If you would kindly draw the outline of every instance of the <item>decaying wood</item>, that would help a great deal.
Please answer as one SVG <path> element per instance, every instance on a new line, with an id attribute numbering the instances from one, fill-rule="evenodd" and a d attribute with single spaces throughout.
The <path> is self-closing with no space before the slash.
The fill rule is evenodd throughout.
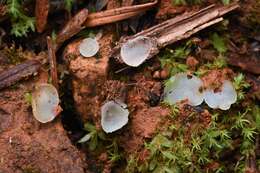
<path id="1" fill-rule="evenodd" d="M 129 6 L 133 5 L 134 1 L 135 0 L 122 0 L 122 6 Z M 127 31 L 128 29 L 129 24 L 126 20 L 123 24 L 123 31 Z"/>
<path id="2" fill-rule="evenodd" d="M 245 57 L 239 56 L 238 56 L 235 54 L 230 54 L 227 59 L 227 63 L 233 66 L 235 66 L 241 68 L 241 69 L 249 72 L 255 74 L 259 75 L 260 73 L 260 61 L 259 57 L 252 57 L 248 55 L 245 55 Z"/>
<path id="3" fill-rule="evenodd" d="M 140 5 L 131 6 L 123 7 L 115 9 L 108 10 L 96 13 L 93 13 L 89 15 L 85 24 L 86 27 L 93 27 L 111 23 L 123 20 L 137 15 L 153 7 L 157 4 L 157 0 L 153 2 Z"/>
<path id="4" fill-rule="evenodd" d="M 149 59 L 159 52 L 158 50 L 168 45 L 178 41 L 189 37 L 193 34 L 205 28 L 210 26 L 223 20 L 222 16 L 227 13 L 238 8 L 240 6 L 235 3 L 227 6 L 216 7 L 215 5 L 211 5 L 197 12 L 190 12 L 176 17 L 168 20 L 160 24 L 138 33 L 135 35 L 128 37 L 126 37 L 120 40 L 118 45 L 113 49 L 112 56 L 114 57 L 122 63 L 120 56 L 120 49 L 123 44 L 129 40 L 133 39 L 139 36 L 147 37 L 152 39 L 150 40 L 155 40 L 153 47 L 155 48 L 154 51 L 150 51 Z"/>
<path id="5" fill-rule="evenodd" d="M 36 25 L 37 31 L 40 33 L 44 31 L 42 30 L 44 30 L 47 23 L 47 21 L 49 10 L 49 0 L 36 0 L 35 15 L 36 13 Z"/>
<path id="6" fill-rule="evenodd" d="M 251 88 L 250 89 L 247 93 L 247 95 L 251 98 L 255 99 L 260 100 L 260 77 L 257 77 L 249 73 L 246 73 L 246 81 L 250 84 Z"/>
<path id="7" fill-rule="evenodd" d="M 131 6 L 134 2 L 134 0 L 122 0 L 122 6 Z"/>
<path id="8" fill-rule="evenodd" d="M 7 10 L 7 6 L 5 5 L 0 4 L 0 22 L 1 22 L 6 19 Z"/>
<path id="9" fill-rule="evenodd" d="M 10 86 L 14 84 L 22 79 L 30 76 L 36 73 L 39 69 L 41 65 L 42 64 L 38 61 L 34 60 L 28 60 L 23 63 L 15 66 L 7 70 L 0 73 L 0 89 L 2 89 Z"/>
<path id="10" fill-rule="evenodd" d="M 59 87 L 58 82 L 57 66 L 56 62 L 56 58 L 55 49 L 56 51 L 55 45 L 52 39 L 48 36 L 47 39 L 48 55 L 49 62 L 51 74 L 52 84 L 56 87 L 57 91 Z"/>
<path id="11" fill-rule="evenodd" d="M 77 13 L 65 26 L 58 34 L 56 39 L 56 43 L 58 47 L 65 41 L 67 40 L 76 34 L 83 29 L 84 29 L 84 27 L 83 25 L 86 20 L 88 16 L 88 11 L 87 9 L 83 9 Z"/>
<path id="12" fill-rule="evenodd" d="M 3 37 L 7 34 L 6 33 L 4 29 L 0 27 L 0 48 L 3 46 L 2 41 Z"/>

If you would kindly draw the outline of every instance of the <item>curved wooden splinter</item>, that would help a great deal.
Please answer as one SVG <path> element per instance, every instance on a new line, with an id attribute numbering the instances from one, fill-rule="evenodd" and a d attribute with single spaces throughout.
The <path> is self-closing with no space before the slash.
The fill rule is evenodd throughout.
<path id="1" fill-rule="evenodd" d="M 115 9 L 108 10 L 96 13 L 89 14 L 89 15 L 84 25 L 87 27 L 93 27 L 102 25 L 117 22 L 126 19 L 130 18 L 139 14 L 153 7 L 157 4 L 158 1 L 156 0 L 154 2 L 138 5 L 123 7 Z"/>

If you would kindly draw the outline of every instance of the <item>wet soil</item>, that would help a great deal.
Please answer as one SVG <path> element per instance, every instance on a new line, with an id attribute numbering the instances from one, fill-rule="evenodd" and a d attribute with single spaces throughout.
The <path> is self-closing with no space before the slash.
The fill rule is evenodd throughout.
<path id="1" fill-rule="evenodd" d="M 78 173 L 85 172 L 84 170 L 87 166 L 84 160 L 84 156 L 76 147 L 72 145 L 62 125 L 60 117 L 55 120 L 54 122 L 46 124 L 41 124 L 34 119 L 30 105 L 24 98 L 26 93 L 31 92 L 35 84 L 41 79 L 37 76 L 29 80 L 18 84 L 13 88 L 2 90 L 0 94 L 0 154 L 1 152 L 0 161 L 0 172 L 9 173 L 40 172 L 44 173 L 71 172 Z M 47 80 L 46 72 L 40 72 L 45 76 L 41 83 Z"/>

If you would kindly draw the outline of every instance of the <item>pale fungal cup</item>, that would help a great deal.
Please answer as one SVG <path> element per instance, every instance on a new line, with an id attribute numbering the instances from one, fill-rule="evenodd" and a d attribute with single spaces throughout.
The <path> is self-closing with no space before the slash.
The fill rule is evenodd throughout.
<path id="1" fill-rule="evenodd" d="M 128 110 L 126 107 L 126 104 L 125 104 L 121 102 L 111 101 L 107 101 L 101 108 L 101 125 L 103 129 L 106 133 L 111 133 L 122 128 L 123 126 L 127 124 L 128 120 L 129 111 Z"/>
<path id="2" fill-rule="evenodd" d="M 151 39 L 147 37 L 140 36 L 130 40 L 129 40 L 125 43 L 122 46 L 120 52 L 121 57 L 124 63 L 130 66 L 135 67 L 139 66 L 140 65 L 148 58 L 153 46 L 152 40 Z"/>
<path id="3" fill-rule="evenodd" d="M 43 84 L 38 84 L 35 88 L 34 92 L 32 94 L 32 105 L 33 115 L 36 119 L 37 120 L 42 123 L 46 123 L 51 121 L 56 117 L 59 112 L 60 109 L 59 104 L 59 97 L 58 93 L 56 89 L 53 85 L 45 83 Z"/>
<path id="4" fill-rule="evenodd" d="M 165 101 L 170 104 L 174 104 L 181 101 L 186 100 L 187 100 L 189 105 L 195 106 L 200 105 L 203 101 L 203 94 L 200 90 L 202 83 L 201 79 L 193 75 L 189 75 L 185 73 L 180 73 L 170 78 L 168 83 L 164 90 L 164 101 Z"/>
<path id="5" fill-rule="evenodd" d="M 97 54 L 97 53 L 99 50 L 99 46 L 98 41 L 94 38 L 84 38 L 86 39 L 82 40 L 79 46 L 79 51 L 82 56 L 87 57 L 92 57 Z"/>
<path id="6" fill-rule="evenodd" d="M 208 106 L 214 109 L 216 109 L 218 108 L 222 110 L 227 110 L 230 108 L 231 104 L 235 103 L 237 99 L 237 94 L 231 82 L 227 80 L 226 79 L 223 83 L 223 84 L 220 91 L 215 93 L 213 89 L 209 89 L 205 91 L 204 92 L 204 99 Z"/>

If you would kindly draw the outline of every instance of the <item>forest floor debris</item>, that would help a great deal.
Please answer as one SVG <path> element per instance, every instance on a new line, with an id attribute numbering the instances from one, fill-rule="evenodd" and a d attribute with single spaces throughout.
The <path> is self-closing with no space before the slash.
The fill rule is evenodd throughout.
<path id="1" fill-rule="evenodd" d="M 78 1 L 34 1 L 30 4 L 26 1 L 9 0 L 0 5 L 1 38 L 0 53 L 0 68 L 2 77 L 0 95 L 0 153 L 4 153 L 6 158 L 0 158 L 0 171 L 9 172 L 83 172 L 126 173 L 147 172 L 258 172 L 260 168 L 259 141 L 260 126 L 259 101 L 260 96 L 259 67 L 260 43 L 259 34 L 260 2 L 254 0 L 242 1 L 213 0 L 205 1 L 167 0 L 163 1 L 127 0 L 120 1 L 116 0 Z M 211 98 L 217 99 L 216 95 L 225 92 L 226 82 L 231 88 L 227 95 L 236 92 L 236 100 L 223 106 L 221 101 L 216 105 L 199 104 L 193 107 L 186 98 L 172 104 L 164 100 L 165 95 L 164 90 L 175 75 L 186 74 L 187 81 L 191 77 L 201 79 L 199 90 L 211 89 Z M 51 122 L 42 124 L 36 121 L 33 116 L 30 104 L 34 85 L 52 82 L 57 87 L 63 112 Z M 123 62 L 119 51 L 127 42 L 139 38 L 151 39 L 152 46 L 140 52 L 141 46 L 137 46 L 137 51 L 130 55 L 136 58 L 142 53 L 141 61 L 130 66 Z M 104 130 L 104 121 L 101 116 L 102 108 L 107 103 L 116 103 L 118 109 L 126 111 L 125 103 L 127 107 L 127 116 L 115 127 Z M 95 55 L 88 57 L 82 56 L 79 46 L 84 38 L 95 38 L 100 48 Z M 41 63 L 33 63 L 24 69 L 16 68 L 28 63 L 27 59 Z M 10 78 L 9 69 L 15 76 Z M 218 107 L 224 110 L 214 109 Z"/>

